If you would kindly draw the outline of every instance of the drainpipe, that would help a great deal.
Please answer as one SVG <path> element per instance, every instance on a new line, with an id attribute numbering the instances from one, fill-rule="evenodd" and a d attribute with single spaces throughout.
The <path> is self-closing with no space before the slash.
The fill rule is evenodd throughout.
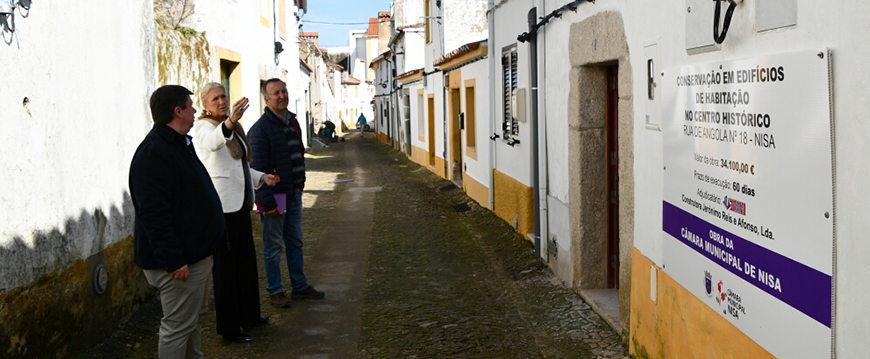
<path id="1" fill-rule="evenodd" d="M 536 7 L 529 10 L 528 16 L 529 32 L 528 40 L 529 42 L 531 87 L 531 128 L 532 132 L 531 136 L 533 153 L 532 155 L 534 202 L 534 230 L 535 252 L 536 257 L 541 257 L 541 241 L 540 198 L 539 155 L 538 122 L 538 76 L 537 71 L 538 67 L 537 50 L 537 9 Z"/>
<path id="2" fill-rule="evenodd" d="M 443 147 L 444 169 L 445 178 L 450 179 L 451 174 L 448 170 L 452 164 L 448 164 L 448 142 L 447 127 L 448 123 L 447 118 L 447 87 L 449 86 L 448 79 L 448 75 L 446 72 L 442 72 L 442 120 L 443 124 L 442 128 L 443 138 Z M 447 6 L 443 2 L 440 8 L 441 16 L 440 30 L 441 50 L 440 52 L 442 56 L 446 54 L 445 43 L 445 37 L 444 24 L 446 23 L 444 6 L 445 8 Z"/>
<path id="3" fill-rule="evenodd" d="M 540 205 L 542 214 L 540 230 L 546 249 L 549 239 L 549 222 L 548 201 L 549 171 L 548 164 L 549 160 L 548 151 L 548 140 L 546 106 L 546 100 L 540 105 L 544 120 L 540 121 L 541 127 L 541 144 L 540 149 L 542 152 L 539 166 L 541 173 L 542 181 L 539 185 L 539 192 L 542 199 Z M 546 46 L 546 27 L 539 30 L 541 33 L 541 62 L 545 65 L 539 68 L 542 73 L 541 77 L 545 79 L 538 87 L 538 93 L 541 98 L 546 98 L 546 57 L 547 53 Z M 546 14 L 545 1 L 538 0 L 542 12 Z M 549 263 L 549 251 L 542 257 Z M 536 96 L 535 101 L 538 101 Z"/>
<path id="4" fill-rule="evenodd" d="M 447 104 L 447 87 L 449 86 L 448 73 L 442 73 L 442 106 L 443 104 L 442 116 L 443 128 L 442 126 L 443 140 L 443 150 L 445 178 L 451 181 L 451 172 L 448 172 L 448 169 L 451 168 L 452 163 L 448 166 L 448 137 L 447 133 L 448 129 L 447 112 L 448 111 Z"/>
<path id="5" fill-rule="evenodd" d="M 487 14 L 488 20 L 489 57 L 490 61 L 489 72 L 489 115 L 490 119 L 488 133 L 495 134 L 495 109 L 495 101 L 494 96 L 497 88 L 495 81 L 495 66 L 492 64 L 497 64 L 495 46 L 495 29 L 493 1 L 489 0 L 489 4 L 490 10 Z M 494 210 L 494 179 L 496 142 L 494 138 L 489 141 L 489 191 L 488 200 L 489 208 Z"/>
<path id="6" fill-rule="evenodd" d="M 312 103 L 312 82 L 310 78 L 309 79 L 308 90 L 307 95 L 308 93 L 308 116 L 309 124 L 308 122 L 309 130 L 309 138 L 313 140 L 314 134 L 314 126 L 313 115 L 314 109 Z"/>
<path id="7" fill-rule="evenodd" d="M 397 149 L 397 144 L 398 144 L 396 132 L 396 125 L 394 121 L 395 117 L 393 93 L 394 90 L 393 85 L 393 81 L 391 75 L 392 74 L 393 62 L 389 59 L 386 55 L 384 59 L 388 65 L 385 77 L 389 79 L 389 82 L 387 98 L 389 99 L 390 105 L 388 109 L 390 116 L 388 120 L 390 123 L 390 131 L 389 135 L 391 139 L 391 146 L 393 149 Z M 388 48 L 388 53 L 392 53 L 392 48 Z"/>

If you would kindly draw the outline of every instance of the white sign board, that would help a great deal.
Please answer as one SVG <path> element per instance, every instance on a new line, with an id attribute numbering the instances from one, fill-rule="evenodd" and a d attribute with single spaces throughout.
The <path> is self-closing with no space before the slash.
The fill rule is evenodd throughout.
<path id="1" fill-rule="evenodd" d="M 832 350 L 833 186 L 831 111 L 829 54 L 827 48 L 739 60 L 688 66 L 667 70 L 662 74 L 663 98 L 662 122 L 664 161 L 663 243 L 664 271 L 773 355 L 782 358 L 830 358 Z"/>

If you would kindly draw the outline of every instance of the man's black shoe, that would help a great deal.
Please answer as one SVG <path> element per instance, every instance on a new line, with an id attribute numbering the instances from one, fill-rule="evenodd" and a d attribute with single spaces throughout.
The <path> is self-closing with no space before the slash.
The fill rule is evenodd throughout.
<path id="1" fill-rule="evenodd" d="M 245 343 L 250 342 L 254 339 L 252 337 L 241 331 L 234 335 L 224 335 L 223 338 L 228 341 L 236 343 Z"/>
<path id="2" fill-rule="evenodd" d="M 291 294 L 291 299 L 295 300 L 314 299 L 323 299 L 326 293 L 315 290 L 314 287 L 309 285 L 306 289 L 299 291 L 293 291 Z"/>

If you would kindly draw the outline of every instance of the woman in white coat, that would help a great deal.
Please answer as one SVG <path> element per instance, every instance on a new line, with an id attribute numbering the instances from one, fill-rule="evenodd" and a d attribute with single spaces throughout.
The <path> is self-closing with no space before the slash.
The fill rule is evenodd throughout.
<path id="1" fill-rule="evenodd" d="M 239 120 L 248 106 L 247 98 L 236 101 L 230 114 L 225 88 L 219 83 L 207 83 L 201 91 L 202 114 L 191 129 L 197 154 L 208 171 L 221 200 L 226 221 L 226 237 L 214 256 L 214 267 L 213 272 L 217 330 L 225 339 L 234 342 L 248 342 L 253 339 L 241 330 L 268 323 L 269 317 L 261 317 L 257 266 L 250 214 L 255 198 L 253 190 L 265 184 L 273 187 L 278 181 L 277 176 L 263 173 L 250 168 L 249 164 L 253 159 L 251 149 Z"/>

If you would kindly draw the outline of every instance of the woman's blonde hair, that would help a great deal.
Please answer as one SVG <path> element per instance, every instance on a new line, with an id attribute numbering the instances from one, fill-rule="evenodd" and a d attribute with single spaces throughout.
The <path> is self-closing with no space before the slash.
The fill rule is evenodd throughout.
<path id="1" fill-rule="evenodd" d="M 200 92 L 200 103 L 203 107 L 203 111 L 201 113 L 199 118 L 203 118 L 212 116 L 210 112 L 204 109 L 204 105 L 206 97 L 208 93 L 217 88 L 223 89 L 226 94 L 226 90 L 222 84 L 215 82 L 210 82 L 205 84 L 202 88 Z"/>

